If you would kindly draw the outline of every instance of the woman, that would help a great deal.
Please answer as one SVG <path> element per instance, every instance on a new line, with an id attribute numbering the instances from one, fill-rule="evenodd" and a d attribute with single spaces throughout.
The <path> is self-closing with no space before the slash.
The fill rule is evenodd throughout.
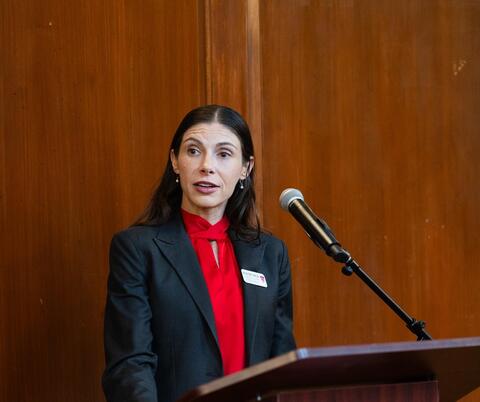
<path id="1" fill-rule="evenodd" d="M 239 114 L 230 108 L 210 104 L 193 110 L 182 119 L 172 141 L 169 160 L 159 186 L 155 191 L 149 206 L 136 224 L 113 237 L 110 253 L 110 270 L 105 318 L 105 333 L 106 367 L 103 377 L 103 388 L 108 401 L 163 402 L 174 401 L 191 388 L 294 349 L 290 271 L 288 256 L 283 242 L 261 231 L 255 208 L 253 145 L 248 126 Z"/>

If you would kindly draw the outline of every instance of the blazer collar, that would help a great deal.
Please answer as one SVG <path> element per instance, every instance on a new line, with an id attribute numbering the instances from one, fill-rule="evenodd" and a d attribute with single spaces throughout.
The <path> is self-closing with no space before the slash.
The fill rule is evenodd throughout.
<path id="1" fill-rule="evenodd" d="M 218 346 L 219 344 L 215 324 L 215 320 L 207 286 L 192 245 L 183 225 L 180 214 L 176 214 L 171 220 L 161 226 L 154 241 L 168 260 L 183 282 L 207 323 L 210 330 Z M 244 300 L 245 345 L 247 354 L 248 366 L 252 363 L 258 319 L 258 303 L 259 289 L 255 286 L 247 285 L 241 277 Z M 229 234 L 234 248 L 237 261 L 240 270 L 244 269 L 257 272 L 262 272 L 261 264 L 265 247 L 264 242 L 258 241 L 249 242 L 238 238 L 233 231 L 229 229 Z"/>
<path id="2" fill-rule="evenodd" d="M 156 237 L 154 241 L 160 249 L 178 275 L 190 294 L 207 323 L 210 330 L 218 346 L 218 339 L 215 326 L 215 321 L 207 286 L 200 266 L 196 255 L 190 240 L 185 230 L 181 219 L 180 214 L 176 214 L 173 219 L 160 226 Z"/>

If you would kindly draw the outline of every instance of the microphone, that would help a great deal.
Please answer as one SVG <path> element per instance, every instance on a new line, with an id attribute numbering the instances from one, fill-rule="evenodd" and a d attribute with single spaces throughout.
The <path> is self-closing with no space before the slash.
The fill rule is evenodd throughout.
<path id="1" fill-rule="evenodd" d="M 327 224 L 314 213 L 305 202 L 302 194 L 299 190 L 291 188 L 286 188 L 281 194 L 279 199 L 281 207 L 292 214 L 295 219 L 300 223 L 310 239 L 319 247 L 324 250 L 327 255 L 331 257 L 336 261 L 342 263 L 347 263 L 351 258 L 348 252 L 342 248 L 340 244 L 336 239 Z"/>

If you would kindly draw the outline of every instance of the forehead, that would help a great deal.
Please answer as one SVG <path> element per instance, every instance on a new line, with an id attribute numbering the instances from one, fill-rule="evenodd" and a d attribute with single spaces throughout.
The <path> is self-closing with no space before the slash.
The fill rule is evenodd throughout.
<path id="1" fill-rule="evenodd" d="M 224 125 L 216 122 L 211 123 L 199 123 L 189 128 L 184 134 L 182 142 L 189 140 L 195 140 L 205 144 L 216 145 L 214 144 L 227 142 L 239 147 L 241 145 L 238 137 L 231 129 Z"/>

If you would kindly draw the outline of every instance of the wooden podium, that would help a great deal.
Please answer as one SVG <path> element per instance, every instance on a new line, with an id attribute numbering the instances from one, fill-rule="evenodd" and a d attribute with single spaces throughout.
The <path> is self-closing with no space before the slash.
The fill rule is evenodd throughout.
<path id="1" fill-rule="evenodd" d="M 472 338 L 376 344 L 351 346 L 299 349 L 198 387 L 180 398 L 177 402 L 238 402 L 242 401 L 289 402 L 315 402 L 319 401 L 352 402 L 409 401 L 428 402 L 435 401 L 448 402 L 455 401 L 480 386 L 480 338 Z"/>

